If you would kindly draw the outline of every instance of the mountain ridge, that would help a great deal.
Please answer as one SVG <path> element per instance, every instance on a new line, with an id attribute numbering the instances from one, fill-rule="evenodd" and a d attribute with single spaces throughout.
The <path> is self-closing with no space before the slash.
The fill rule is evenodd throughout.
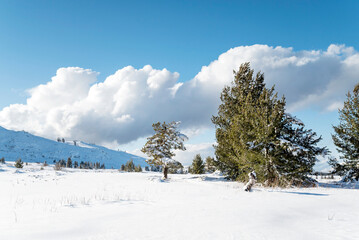
<path id="1" fill-rule="evenodd" d="M 104 163 L 106 168 L 119 168 L 129 160 L 132 159 L 135 165 L 140 165 L 143 167 L 148 166 L 144 158 L 121 151 L 112 150 L 105 147 L 78 141 L 76 145 L 73 144 L 73 141 L 59 142 L 34 135 L 24 131 L 15 131 L 6 129 L 0 125 L 0 158 L 4 157 L 6 161 L 14 161 L 20 158 L 25 162 L 42 162 L 53 163 L 54 161 L 58 161 L 62 159 L 66 160 L 70 157 L 73 161 L 82 162 L 90 162 L 94 163 L 97 162 Z"/>

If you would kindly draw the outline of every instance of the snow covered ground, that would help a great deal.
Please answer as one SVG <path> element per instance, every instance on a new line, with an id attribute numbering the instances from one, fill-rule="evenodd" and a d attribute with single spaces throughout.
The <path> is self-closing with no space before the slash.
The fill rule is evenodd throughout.
<path id="1" fill-rule="evenodd" d="M 323 183 L 321 187 L 302 189 L 269 189 L 255 186 L 253 192 L 243 192 L 241 183 L 224 181 L 219 175 L 170 175 L 169 181 L 161 182 L 161 174 L 152 172 L 136 173 L 125 173 L 114 170 L 83 170 L 75 169 L 56 171 L 50 166 L 40 171 L 41 165 L 32 163 L 20 170 L 13 168 L 11 161 L 0 165 L 0 239 L 37 239 L 181 239 L 327 239 L 359 239 L 359 186 L 346 185 L 340 188 L 330 183 Z"/>

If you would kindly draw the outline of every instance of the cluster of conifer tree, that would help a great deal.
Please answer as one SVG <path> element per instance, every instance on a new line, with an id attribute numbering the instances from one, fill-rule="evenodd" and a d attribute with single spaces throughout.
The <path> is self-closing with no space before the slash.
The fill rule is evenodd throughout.
<path id="1" fill-rule="evenodd" d="M 216 169 L 215 165 L 214 158 L 213 158 L 209 156 L 206 158 L 205 163 L 202 159 L 201 155 L 199 154 L 197 154 L 194 158 L 192 162 L 192 165 L 188 168 L 188 172 L 194 174 L 203 174 L 207 172 L 210 173 L 212 173 L 217 170 Z"/>
<path id="2" fill-rule="evenodd" d="M 102 164 L 99 162 L 91 163 L 93 162 L 87 162 L 81 161 L 80 163 L 76 161 L 73 162 L 71 158 L 68 158 L 66 162 L 64 159 L 57 161 L 58 162 L 54 161 L 55 165 L 55 167 L 54 165 L 55 170 L 59 170 L 62 168 L 71 168 L 88 169 L 105 169 L 105 165 L 104 163 Z M 44 164 L 45 166 L 45 163 Z"/>
<path id="3" fill-rule="evenodd" d="M 23 168 L 24 163 L 21 158 L 20 158 L 16 160 L 14 164 L 15 167 L 18 168 Z M 5 164 L 5 158 L 3 157 L 1 158 L 0 159 L 0 164 Z"/>
<path id="4" fill-rule="evenodd" d="M 326 147 L 319 147 L 318 143 L 323 139 L 312 130 L 307 129 L 302 121 L 286 112 L 286 104 L 285 97 L 279 98 L 274 87 L 268 88 L 264 82 L 264 74 L 260 72 L 255 74 L 248 63 L 243 63 L 238 71 L 234 71 L 234 79 L 231 85 L 224 88 L 220 97 L 221 101 L 217 115 L 212 117 L 212 121 L 216 128 L 215 158 L 207 158 L 205 164 L 200 155 L 196 156 L 188 172 L 199 174 L 219 170 L 229 179 L 246 181 L 250 172 L 255 171 L 257 177 L 257 181 L 269 186 L 309 185 L 313 184 L 313 179 L 309 177 L 317 160 L 318 156 L 327 156 L 329 152 Z M 331 157 L 329 163 L 334 169 L 333 173 L 345 176 L 345 180 L 359 179 L 359 85 L 357 85 L 352 94 L 348 93 L 343 109 L 339 110 L 340 118 L 339 126 L 334 127 L 335 133 L 332 137 L 334 142 L 342 156 L 343 163 Z M 175 149 L 185 150 L 183 143 L 186 137 L 176 130 L 180 122 L 162 123 L 152 124 L 156 134 L 149 138 L 142 151 L 149 156 L 148 163 L 154 166 L 162 168 L 166 179 L 169 168 L 169 164 L 173 161 Z"/>
<path id="5" fill-rule="evenodd" d="M 65 143 L 65 139 L 63 138 L 58 137 L 57 140 L 57 142 L 60 142 Z"/>
<path id="6" fill-rule="evenodd" d="M 127 164 L 122 164 L 120 169 L 121 171 L 134 172 L 142 172 L 142 167 L 140 165 L 136 166 L 134 165 L 136 164 L 134 164 L 132 159 L 130 159 L 130 160 L 125 163 Z"/>

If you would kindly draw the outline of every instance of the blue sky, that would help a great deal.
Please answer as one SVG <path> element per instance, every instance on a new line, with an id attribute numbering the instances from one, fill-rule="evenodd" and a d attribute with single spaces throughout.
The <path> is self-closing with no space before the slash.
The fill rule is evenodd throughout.
<path id="1" fill-rule="evenodd" d="M 167 69 L 180 74 L 178 82 L 186 82 L 194 78 L 201 70 L 202 66 L 207 66 L 221 54 L 234 47 L 258 44 L 272 46 L 293 47 L 293 51 L 310 50 L 324 51 L 332 44 L 344 44 L 359 50 L 359 1 L 353 1 L 136 1 L 8 1 L 0 0 L 0 78 L 1 82 L 0 95 L 0 109 L 15 103 L 25 104 L 29 94 L 26 90 L 49 82 L 60 67 L 79 67 L 93 70 L 100 73 L 96 82 L 103 82 L 108 76 L 129 65 L 139 69 L 148 64 L 155 69 Z M 294 112 L 309 126 L 325 137 L 325 141 L 330 146 L 330 125 L 337 123 L 337 112 L 324 112 L 320 109 L 307 107 Z"/>

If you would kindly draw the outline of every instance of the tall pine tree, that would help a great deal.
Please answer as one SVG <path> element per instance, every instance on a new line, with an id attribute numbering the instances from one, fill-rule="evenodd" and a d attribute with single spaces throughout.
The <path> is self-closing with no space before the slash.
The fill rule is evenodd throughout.
<path id="1" fill-rule="evenodd" d="M 229 179 L 245 181 L 249 172 L 256 170 L 258 181 L 270 185 L 278 185 L 301 184 L 309 180 L 307 176 L 312 171 L 317 155 L 326 153 L 326 148 L 321 148 L 316 146 L 320 140 L 312 130 L 306 130 L 303 123 L 285 112 L 285 98 L 278 99 L 274 86 L 269 89 L 265 86 L 263 73 L 258 72 L 254 77 L 254 72 L 250 67 L 249 62 L 241 65 L 238 72 L 234 71 L 235 76 L 231 86 L 226 86 L 223 90 L 220 98 L 222 102 L 218 110 L 218 116 L 213 116 L 212 121 L 216 127 L 216 133 L 217 145 L 215 145 L 216 165 Z"/>
<path id="2" fill-rule="evenodd" d="M 330 159 L 329 164 L 334 168 L 334 172 L 344 177 L 343 181 L 359 180 L 359 83 L 354 89 L 352 94 L 348 91 L 347 99 L 344 103 L 344 107 L 339 110 L 339 118 L 340 122 L 338 126 L 333 126 L 335 132 L 332 136 L 334 143 L 341 154 L 340 158 L 344 160 L 341 164 L 335 159 Z"/>

